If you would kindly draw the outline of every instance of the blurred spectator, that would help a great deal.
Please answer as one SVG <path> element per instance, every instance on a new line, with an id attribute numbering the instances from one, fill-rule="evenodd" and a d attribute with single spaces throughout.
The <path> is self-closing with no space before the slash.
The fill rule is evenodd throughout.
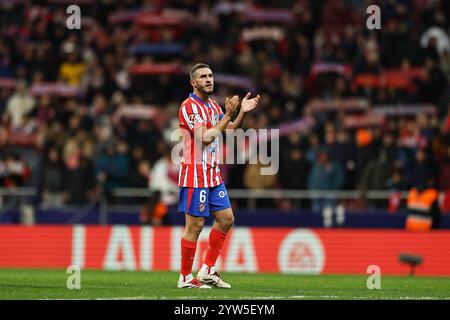
<path id="1" fill-rule="evenodd" d="M 0 177 L 2 178 L 2 182 L 3 186 L 11 188 L 20 187 L 25 186 L 31 173 L 30 169 L 25 162 L 21 157 L 10 152 L 6 152 L 3 157 L 3 159 L 0 159 Z"/>
<path id="2" fill-rule="evenodd" d="M 63 196 L 64 176 L 64 172 L 61 160 L 60 154 L 56 148 L 51 147 L 48 152 L 44 163 L 44 167 L 42 187 L 42 206 L 47 207 L 54 208 L 63 206 L 64 201 Z"/>
<path id="3" fill-rule="evenodd" d="M 159 191 L 161 194 L 161 199 L 166 205 L 171 206 L 178 204 L 178 195 L 179 191 L 178 184 L 178 179 L 179 167 L 172 162 L 171 155 L 172 148 L 168 145 L 163 145 L 162 150 L 163 155 L 160 159 L 156 161 L 153 167 L 151 174 L 151 180 L 150 189 L 153 191 Z"/>
<path id="4" fill-rule="evenodd" d="M 313 166 L 310 174 L 308 178 L 308 189 L 313 190 L 339 190 L 342 188 L 344 181 L 344 174 L 341 167 L 330 159 L 329 153 L 326 148 L 322 148 L 318 155 L 318 161 Z M 336 200 L 331 198 L 316 198 L 312 200 L 312 208 L 314 212 L 319 213 L 326 207 L 330 207 L 334 208 L 336 205 Z"/>
<path id="5" fill-rule="evenodd" d="M 128 186 L 132 188 L 149 188 L 150 186 L 151 178 L 150 180 L 151 174 L 151 166 L 150 164 L 147 160 L 141 159 L 134 168 L 136 168 L 136 171 L 131 174 L 129 180 Z"/>
<path id="6" fill-rule="evenodd" d="M 336 132 L 328 133 L 328 138 L 329 139 L 325 138 L 326 145 L 330 153 L 331 157 L 340 167 L 344 169 L 344 176 L 345 174 L 343 189 L 353 189 L 354 187 L 353 183 L 355 179 L 355 171 L 356 149 L 354 145 L 351 140 L 348 130 L 341 129 Z"/>
<path id="7" fill-rule="evenodd" d="M 245 188 L 252 190 L 265 189 L 272 189 L 277 187 L 277 175 L 261 175 L 261 169 L 268 166 L 260 163 L 258 160 L 256 164 L 250 164 L 246 165 L 243 175 L 243 179 Z M 258 199 L 254 205 L 256 207 L 273 207 L 274 203 L 269 199 Z"/>
<path id="8" fill-rule="evenodd" d="M 65 202 L 68 204 L 81 206 L 86 204 L 92 195 L 93 183 L 94 183 L 92 174 L 93 170 L 93 164 L 91 159 L 92 153 L 92 142 L 86 137 L 84 133 L 80 131 L 77 135 L 68 139 L 64 146 L 63 153 L 63 160 L 65 168 L 65 179 L 64 194 Z"/>
<path id="9" fill-rule="evenodd" d="M 6 110 L 6 114 L 11 120 L 11 124 L 14 129 L 23 125 L 23 116 L 31 112 L 35 106 L 35 99 L 29 95 L 28 89 L 25 81 L 22 80 L 18 82 L 17 87 L 15 92 L 8 100 Z"/>
<path id="10" fill-rule="evenodd" d="M 36 119 L 38 123 L 39 126 L 43 126 L 47 124 L 50 124 L 55 118 L 57 111 L 52 103 L 53 102 L 50 96 L 48 95 L 44 95 L 39 98 L 39 102 L 37 106 L 37 112 Z"/>
<path id="11" fill-rule="evenodd" d="M 280 177 L 283 184 L 283 189 L 291 189 L 306 190 L 307 186 L 308 176 L 311 169 L 311 164 L 305 157 L 303 150 L 297 147 L 290 149 L 287 155 L 288 159 L 286 159 L 280 169 Z M 299 201 L 294 201 L 297 207 L 305 208 L 309 207 L 309 201 L 301 199 L 303 200 Z M 293 174 L 294 172 L 299 174 Z"/>
<path id="12" fill-rule="evenodd" d="M 59 74 L 60 78 L 69 84 L 75 86 L 79 86 L 84 75 L 86 71 L 86 65 L 81 60 L 78 53 L 72 51 L 74 44 L 68 42 L 65 46 L 69 52 L 67 55 L 67 61 L 65 61 L 60 65 Z"/>
<path id="13" fill-rule="evenodd" d="M 318 154 L 320 150 L 321 145 L 320 143 L 320 139 L 318 135 L 314 133 L 313 133 L 308 136 L 309 140 L 309 146 L 306 152 L 306 156 L 307 160 L 311 163 L 315 163 L 318 157 Z"/>
<path id="14" fill-rule="evenodd" d="M 270 189 L 276 187 L 277 180 L 275 175 L 261 175 L 261 169 L 268 166 L 261 164 L 258 160 L 256 164 L 250 164 L 246 166 L 244 173 L 244 184 L 246 188 L 251 189 Z"/>
<path id="15" fill-rule="evenodd" d="M 388 155 L 384 152 L 380 151 L 376 157 L 368 162 L 363 171 L 362 177 L 360 183 L 359 189 L 364 193 L 370 190 L 384 190 L 387 186 L 387 182 L 391 174 L 392 168 L 392 164 L 388 160 Z"/>
<path id="16" fill-rule="evenodd" d="M 425 79 L 419 83 L 419 94 L 421 102 L 432 102 L 437 104 L 439 101 L 441 96 L 444 92 L 444 90 L 448 87 L 447 78 L 440 68 L 439 61 L 438 59 L 426 58 L 424 63 L 425 71 Z"/>
<path id="17" fill-rule="evenodd" d="M 420 43 L 422 47 L 427 49 L 431 51 L 431 50 L 436 51 L 437 55 L 432 58 L 438 58 L 446 52 L 450 50 L 450 40 L 448 36 L 445 31 L 441 28 L 436 26 L 432 26 L 424 32 L 420 40 Z"/>
<path id="18" fill-rule="evenodd" d="M 427 181 L 426 181 L 429 177 L 433 176 L 432 173 L 432 164 L 428 161 L 427 156 L 427 155 L 423 149 L 419 149 L 416 153 L 415 158 L 415 163 L 414 170 L 412 176 L 412 181 L 413 185 L 425 185 Z"/>
<path id="19" fill-rule="evenodd" d="M 288 154 L 288 158 L 281 168 L 281 178 L 283 182 L 283 187 L 287 189 L 293 189 L 306 190 L 307 188 L 308 173 L 310 173 L 311 163 L 305 159 L 304 152 L 299 148 L 292 148 Z M 300 173 L 297 175 L 291 174 L 294 172 Z"/>
<path id="20" fill-rule="evenodd" d="M 111 201 L 113 197 L 112 192 L 113 189 L 127 186 L 127 181 L 130 169 L 129 164 L 129 159 L 127 154 L 128 146 L 125 141 L 118 141 L 120 142 L 107 144 L 104 151 L 96 160 L 95 169 L 97 180 L 102 186 L 106 196 Z"/>

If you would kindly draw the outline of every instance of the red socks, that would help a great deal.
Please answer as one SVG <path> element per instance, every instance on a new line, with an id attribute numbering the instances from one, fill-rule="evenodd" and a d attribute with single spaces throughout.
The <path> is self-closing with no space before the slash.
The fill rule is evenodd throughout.
<path id="1" fill-rule="evenodd" d="M 183 238 L 181 240 L 181 274 L 185 277 L 190 274 L 192 273 L 192 267 L 195 256 L 196 248 L 196 242 L 190 241 Z"/>
<path id="2" fill-rule="evenodd" d="M 220 253 L 227 234 L 217 229 L 213 228 L 210 233 L 209 238 L 209 245 L 206 254 L 204 262 L 208 267 L 213 267 Z M 187 240 L 183 238 L 181 240 L 181 274 L 185 277 L 192 273 L 192 267 L 195 256 L 197 243 L 192 241 Z"/>
<path id="3" fill-rule="evenodd" d="M 218 257 L 220 253 L 227 234 L 217 229 L 213 228 L 212 227 L 209 237 L 209 245 L 206 254 L 204 262 L 208 267 L 213 267 L 215 264 Z"/>

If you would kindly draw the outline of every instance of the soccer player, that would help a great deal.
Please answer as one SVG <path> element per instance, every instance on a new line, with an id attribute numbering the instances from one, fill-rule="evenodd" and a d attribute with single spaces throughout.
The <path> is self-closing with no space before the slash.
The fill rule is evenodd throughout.
<path id="1" fill-rule="evenodd" d="M 245 96 L 240 104 L 240 110 L 235 120 L 231 121 L 233 115 L 239 106 L 240 98 L 236 95 L 225 100 L 225 114 L 216 101 L 209 98 L 214 89 L 214 81 L 213 74 L 209 66 L 200 62 L 191 68 L 190 81 L 194 91 L 181 105 L 179 112 L 179 125 L 183 132 L 183 157 L 179 173 L 179 212 L 184 213 L 186 222 L 185 230 L 181 240 L 181 270 L 178 282 L 178 288 L 200 288 L 209 289 L 213 286 L 223 288 L 232 288 L 223 280 L 215 269 L 215 263 L 220 253 L 228 232 L 234 221 L 234 217 L 229 198 L 220 174 L 218 163 L 219 145 L 217 141 L 218 136 L 227 129 L 235 129 L 241 127 L 246 113 L 256 108 L 260 100 L 260 95 L 250 100 L 250 92 Z M 215 221 L 209 236 L 209 243 L 204 262 L 195 279 L 192 274 L 192 267 L 199 235 L 210 212 L 214 215 Z"/>

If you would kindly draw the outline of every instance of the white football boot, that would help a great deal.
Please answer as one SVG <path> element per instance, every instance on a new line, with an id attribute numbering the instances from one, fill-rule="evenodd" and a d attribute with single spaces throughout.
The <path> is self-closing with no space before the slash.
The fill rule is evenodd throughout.
<path id="1" fill-rule="evenodd" d="M 208 266 L 204 264 L 200 270 L 197 275 L 197 279 L 202 283 L 207 285 L 211 285 L 218 288 L 227 288 L 227 289 L 231 288 L 231 285 L 222 280 L 218 272 L 215 271 L 214 267 L 209 268 Z"/>
<path id="2" fill-rule="evenodd" d="M 211 289 L 211 287 L 202 283 L 197 279 L 192 276 L 192 274 L 188 275 L 184 278 L 180 273 L 180 276 L 177 285 L 178 288 L 199 289 Z"/>

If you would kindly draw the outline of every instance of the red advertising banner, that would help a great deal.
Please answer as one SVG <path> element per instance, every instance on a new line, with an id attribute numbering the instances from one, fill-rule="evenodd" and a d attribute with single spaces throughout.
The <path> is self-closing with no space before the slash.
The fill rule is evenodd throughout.
<path id="1" fill-rule="evenodd" d="M 263 272 L 313 274 L 365 274 L 369 265 L 379 265 L 383 274 L 398 275 L 408 274 L 410 267 L 399 262 L 399 255 L 404 253 L 422 256 L 423 263 L 415 269 L 417 275 L 450 275 L 450 231 L 438 231 L 417 233 L 400 230 L 350 230 L 274 228 L 252 228 L 236 227 L 229 233 L 217 265 L 219 270 L 233 272 Z M 159 228 L 128 226 L 76 226 L 0 226 L 0 268 L 66 268 L 70 265 L 77 265 L 86 269 L 123 270 L 169 270 L 178 271 L 180 266 L 180 241 L 183 231 L 183 227 L 167 227 Z M 194 262 L 194 270 L 198 270 L 206 251 L 209 232 L 210 228 L 205 228 L 200 237 Z"/>

